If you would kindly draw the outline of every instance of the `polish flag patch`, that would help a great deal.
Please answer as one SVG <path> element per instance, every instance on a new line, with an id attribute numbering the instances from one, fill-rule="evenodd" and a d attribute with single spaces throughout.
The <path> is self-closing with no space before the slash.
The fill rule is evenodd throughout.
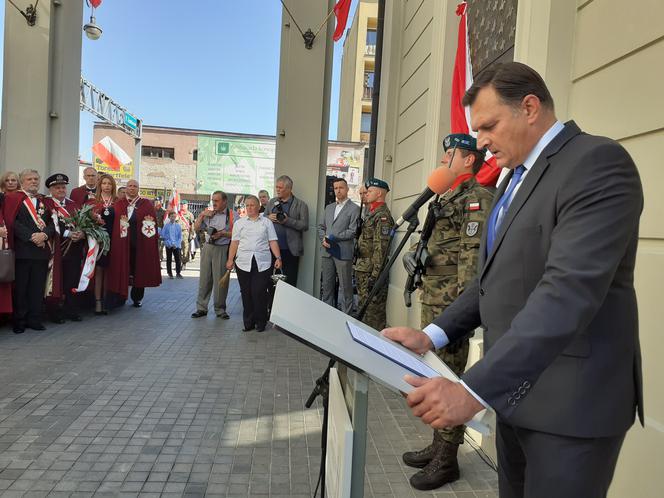
<path id="1" fill-rule="evenodd" d="M 471 202 L 470 204 L 469 202 L 468 209 L 470 211 L 477 211 L 481 209 L 480 204 L 479 202 Z"/>

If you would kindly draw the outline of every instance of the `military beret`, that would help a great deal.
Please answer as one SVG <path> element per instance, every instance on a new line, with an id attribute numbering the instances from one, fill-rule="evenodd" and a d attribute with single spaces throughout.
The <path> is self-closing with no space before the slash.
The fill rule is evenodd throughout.
<path id="1" fill-rule="evenodd" d="M 67 175 L 61 173 L 57 173 L 48 177 L 45 182 L 45 186 L 48 188 L 51 186 L 60 184 L 65 185 L 69 185 L 69 179 Z"/>
<path id="2" fill-rule="evenodd" d="M 477 142 L 475 138 L 470 135 L 461 133 L 457 133 L 455 134 L 451 134 L 446 137 L 443 142 L 443 146 L 445 151 L 452 147 L 454 147 L 471 151 L 478 151 L 477 146 Z"/>
<path id="3" fill-rule="evenodd" d="M 365 182 L 365 186 L 367 189 L 372 186 L 384 189 L 389 192 L 390 191 L 388 183 L 383 180 L 376 178 L 371 178 Z"/>
<path id="4" fill-rule="evenodd" d="M 183 199 L 182 201 L 181 199 L 181 204 L 188 204 L 188 200 L 187 199 Z"/>

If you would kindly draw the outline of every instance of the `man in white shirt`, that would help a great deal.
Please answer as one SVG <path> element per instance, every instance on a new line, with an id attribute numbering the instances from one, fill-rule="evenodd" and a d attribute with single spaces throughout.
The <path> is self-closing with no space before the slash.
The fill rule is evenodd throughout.
<path id="1" fill-rule="evenodd" d="M 332 183 L 337 201 L 328 205 L 325 209 L 323 222 L 318 226 L 318 235 L 321 242 L 322 268 L 322 292 L 321 299 L 331 306 L 335 306 L 336 296 L 336 278 L 338 278 L 342 299 L 338 307 L 348 315 L 352 310 L 353 302 L 352 269 L 353 249 L 360 209 L 357 205 L 348 198 L 348 185 L 345 179 L 338 178 Z"/>

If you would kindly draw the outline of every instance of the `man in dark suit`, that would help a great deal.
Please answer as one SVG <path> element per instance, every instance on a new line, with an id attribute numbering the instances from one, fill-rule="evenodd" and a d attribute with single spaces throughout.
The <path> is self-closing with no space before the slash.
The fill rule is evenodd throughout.
<path id="1" fill-rule="evenodd" d="M 352 265 L 354 242 L 357 223 L 360 213 L 360 207 L 347 197 L 349 189 L 346 180 L 338 177 L 333 183 L 336 201 L 326 206 L 324 212 L 324 220 L 318 227 L 318 234 L 322 247 L 322 300 L 331 306 L 335 305 L 336 276 L 338 277 L 339 285 L 343 298 L 340 309 L 348 314 L 352 311 L 353 304 Z"/>
<path id="2" fill-rule="evenodd" d="M 485 355 L 455 383 L 442 379 L 407 378 L 415 388 L 407 397 L 413 413 L 434 428 L 459 425 L 489 405 L 496 413 L 500 497 L 573 497 L 597 498 L 606 496 L 626 431 L 634 422 L 635 408 L 643 424 L 641 365 L 633 275 L 643 197 L 638 171 L 628 153 L 611 139 L 584 134 L 573 121 L 564 125 L 555 118 L 553 100 L 541 77 L 529 67 L 518 63 L 500 64 L 481 73 L 463 100 L 470 107 L 472 128 L 478 132 L 478 147 L 488 147 L 501 166 L 512 170 L 499 187 L 480 247 L 479 275 L 449 308 L 422 331 L 402 327 L 386 329 L 383 334 L 420 353 L 458 340 L 481 324 L 487 328 L 484 337 Z"/>
<path id="3" fill-rule="evenodd" d="M 40 180 L 40 176 L 37 171 L 29 169 L 23 171 L 19 176 L 22 190 L 15 193 L 16 215 L 12 225 L 15 255 L 14 320 L 14 333 L 23 333 L 26 327 L 36 330 L 46 330 L 41 320 L 43 302 L 48 271 L 48 265 L 51 254 L 50 242 L 53 238 L 55 231 L 52 219 L 43 201 L 42 196 L 38 195 Z"/>

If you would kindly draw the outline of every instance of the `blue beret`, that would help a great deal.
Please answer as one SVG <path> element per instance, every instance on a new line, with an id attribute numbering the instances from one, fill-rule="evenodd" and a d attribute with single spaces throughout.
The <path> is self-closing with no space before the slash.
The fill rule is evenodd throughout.
<path id="1" fill-rule="evenodd" d="M 389 192 L 390 191 L 388 183 L 383 180 L 376 178 L 371 178 L 365 182 L 365 186 L 367 189 L 372 186 L 384 189 Z"/>
<path id="2" fill-rule="evenodd" d="M 471 151 L 478 151 L 477 146 L 477 142 L 475 138 L 470 135 L 461 133 L 457 133 L 455 134 L 451 134 L 446 137 L 443 142 L 443 146 L 445 151 L 449 149 L 454 147 Z"/>

